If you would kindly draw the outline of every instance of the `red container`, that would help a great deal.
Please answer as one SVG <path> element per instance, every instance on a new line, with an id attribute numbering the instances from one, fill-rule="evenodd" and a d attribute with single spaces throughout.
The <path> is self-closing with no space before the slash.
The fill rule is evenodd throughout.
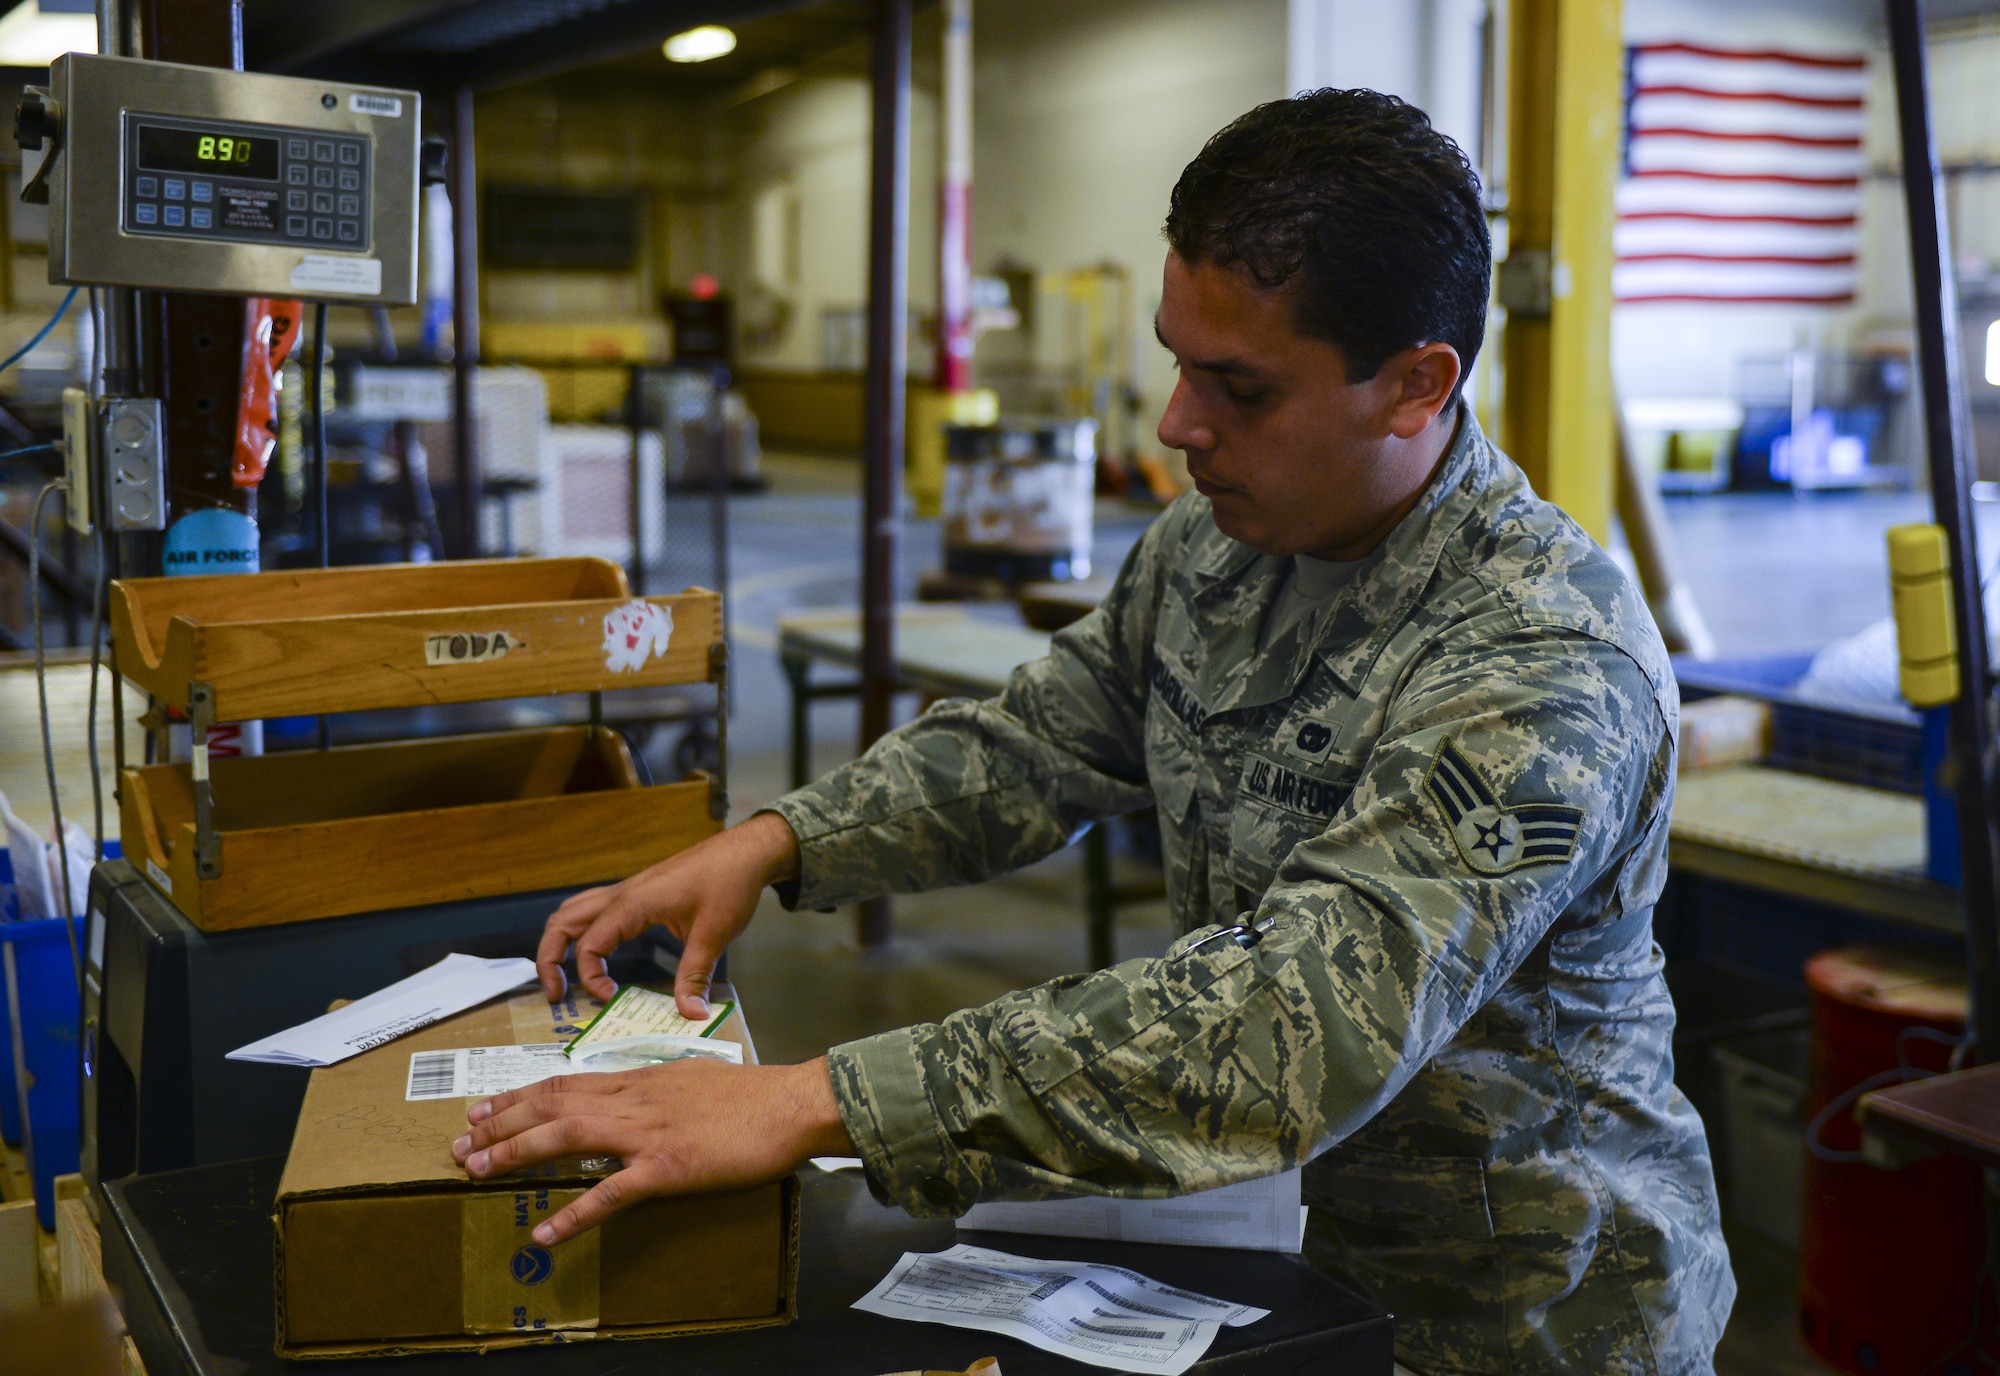
<path id="1" fill-rule="evenodd" d="M 1943 1156 L 1887 1171 L 1865 1163 L 1830 1162 L 1808 1153 L 1805 1163 L 1801 1263 L 1800 1328 L 1806 1345 L 1840 1370 L 1862 1376 L 1915 1376 L 1943 1369 L 1948 1359 L 1967 1355 L 1977 1279 L 1984 1257 L 1980 1172 L 1969 1161 Z M 1817 954 L 1805 966 L 1813 1008 L 1813 1045 L 1806 1109 L 1811 1116 L 1859 1082 L 1898 1066 L 1898 1038 L 1907 1028 L 1923 1028 L 1953 1038 L 1965 1035 L 1968 999 L 1963 970 L 1934 958 L 1878 948 L 1850 947 Z M 1902 1065 L 1944 1071 L 1952 1050 L 1931 1037 L 1903 1037 Z M 1858 1150 L 1861 1132 L 1850 1111 L 1842 1111 L 1827 1126 L 1819 1139 L 1828 1149 Z"/>

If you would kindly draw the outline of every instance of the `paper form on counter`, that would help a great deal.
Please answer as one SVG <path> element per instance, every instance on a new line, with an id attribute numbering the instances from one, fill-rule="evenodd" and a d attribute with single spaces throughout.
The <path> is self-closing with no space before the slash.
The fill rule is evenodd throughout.
<path id="1" fill-rule="evenodd" d="M 1192 1194 L 1163 1199 L 1133 1199 L 1096 1196 L 978 1204 L 957 1220 L 960 1229 L 1024 1233 L 1138 1243 L 1238 1248 L 1296 1254 L 1301 1250 L 1306 1208 L 1301 1203 L 1300 1172 L 1296 1170 Z"/>
<path id="2" fill-rule="evenodd" d="M 306 1067 L 331 1065 L 474 1006 L 536 979 L 535 962 L 521 958 L 488 959 L 454 953 L 421 972 L 320 1017 L 227 1053 L 227 1059 Z"/>
<path id="3" fill-rule="evenodd" d="M 1206 1352 L 1220 1326 L 1244 1326 L 1267 1316 L 1269 1311 L 1167 1286 L 1124 1268 L 1077 1262 L 1030 1259 L 961 1244 L 938 1254 L 905 1253 L 886 1278 L 852 1307 L 888 1317 L 934 1322 L 1010 1336 L 1071 1359 L 1124 1371 L 1180 1376 Z"/>

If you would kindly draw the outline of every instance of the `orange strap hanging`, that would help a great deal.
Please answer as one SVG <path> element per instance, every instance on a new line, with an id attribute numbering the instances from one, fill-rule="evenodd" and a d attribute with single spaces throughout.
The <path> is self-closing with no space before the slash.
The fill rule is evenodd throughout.
<path id="1" fill-rule="evenodd" d="M 280 372 L 299 336 L 302 302 L 255 297 L 247 299 L 244 359 L 240 389 L 232 478 L 236 488 L 257 488 L 278 438 L 277 396 Z"/>

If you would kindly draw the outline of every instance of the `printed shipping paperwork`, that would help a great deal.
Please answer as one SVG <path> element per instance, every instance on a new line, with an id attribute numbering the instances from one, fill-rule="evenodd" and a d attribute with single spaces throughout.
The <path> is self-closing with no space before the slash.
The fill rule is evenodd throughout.
<path id="1" fill-rule="evenodd" d="M 530 1230 L 616 1166 L 601 1162 L 563 1162 L 499 1181 L 474 1183 L 451 1158 L 450 1143 L 466 1130 L 467 1097 L 412 1097 L 415 1058 L 442 1052 L 534 1047 L 509 1072 L 516 1075 L 576 1033 L 600 1008 L 579 990 L 553 1007 L 532 988 L 426 1026 L 396 1042 L 313 1071 L 276 1201 L 277 1351 L 291 1358 L 332 1358 L 443 1350 L 485 1350 L 541 1341 L 652 1336 L 776 1325 L 795 1317 L 799 1188 L 794 1178 L 737 1194 L 648 1201 L 553 1249 L 533 1244 Z M 747 1063 L 756 1060 L 739 1005 L 712 1035 L 737 1045 Z"/>
<path id="2" fill-rule="evenodd" d="M 715 1029 L 727 1019 L 733 1006 L 725 1000 L 712 1004 L 709 1017 L 696 1022 L 681 1015 L 674 997 L 638 985 L 620 989 L 593 1020 L 563 1050 L 579 1069 L 619 1070 L 695 1055 L 714 1054 L 715 1048 L 707 1044 Z"/>
<path id="3" fill-rule="evenodd" d="M 405 1099 L 412 1102 L 436 1099 L 484 1098 L 514 1090 L 572 1070 L 560 1044 L 553 1043 L 411 1052 Z"/>
<path id="4" fill-rule="evenodd" d="M 562 1044 L 550 1043 L 411 1052 L 406 1097 L 410 1101 L 449 1098 L 484 1098 L 527 1086 L 557 1075 L 604 1072 L 636 1068 L 682 1057 L 655 1053 L 643 1058 L 622 1055 L 569 1059 Z M 717 1036 L 704 1039 L 676 1039 L 694 1043 L 708 1057 L 742 1063 L 742 1045 Z"/>
<path id="5" fill-rule="evenodd" d="M 975 1205 L 957 1221 L 961 1229 L 1023 1233 L 1139 1243 L 1253 1249 L 1296 1254 L 1301 1251 L 1306 1209 L 1301 1202 L 1300 1172 L 1293 1171 L 1169 1199 L 1083 1197 L 1021 1202 L 995 1202 Z"/>
<path id="6" fill-rule="evenodd" d="M 961 1244 L 938 1254 L 905 1253 L 886 1278 L 852 1307 L 888 1317 L 928 1321 L 1003 1334 L 1076 1360 L 1122 1371 L 1178 1376 L 1202 1357 L 1221 1325 L 1244 1326 L 1268 1316 L 1269 1311 L 1167 1286 L 1124 1268 L 1088 1263 L 1031 1259 Z"/>
<path id="7" fill-rule="evenodd" d="M 228 1053 L 227 1059 L 309 1067 L 330 1066 L 536 980 L 534 962 L 521 958 L 485 959 L 453 953 L 427 969 L 325 1015 Z"/>

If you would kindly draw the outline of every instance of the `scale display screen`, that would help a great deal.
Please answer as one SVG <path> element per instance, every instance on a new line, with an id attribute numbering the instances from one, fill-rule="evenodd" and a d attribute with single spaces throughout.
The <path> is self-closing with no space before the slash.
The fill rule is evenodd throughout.
<path id="1" fill-rule="evenodd" d="M 147 170 L 233 176 L 263 181 L 277 181 L 279 177 L 281 141 L 276 138 L 252 136 L 239 133 L 215 133 L 145 124 L 137 126 L 138 164 Z"/>
<path id="2" fill-rule="evenodd" d="M 363 133 L 181 117 L 163 113 L 125 113 L 127 160 L 121 226 L 124 233 L 212 239 L 365 252 L 370 246 L 372 139 Z"/>

